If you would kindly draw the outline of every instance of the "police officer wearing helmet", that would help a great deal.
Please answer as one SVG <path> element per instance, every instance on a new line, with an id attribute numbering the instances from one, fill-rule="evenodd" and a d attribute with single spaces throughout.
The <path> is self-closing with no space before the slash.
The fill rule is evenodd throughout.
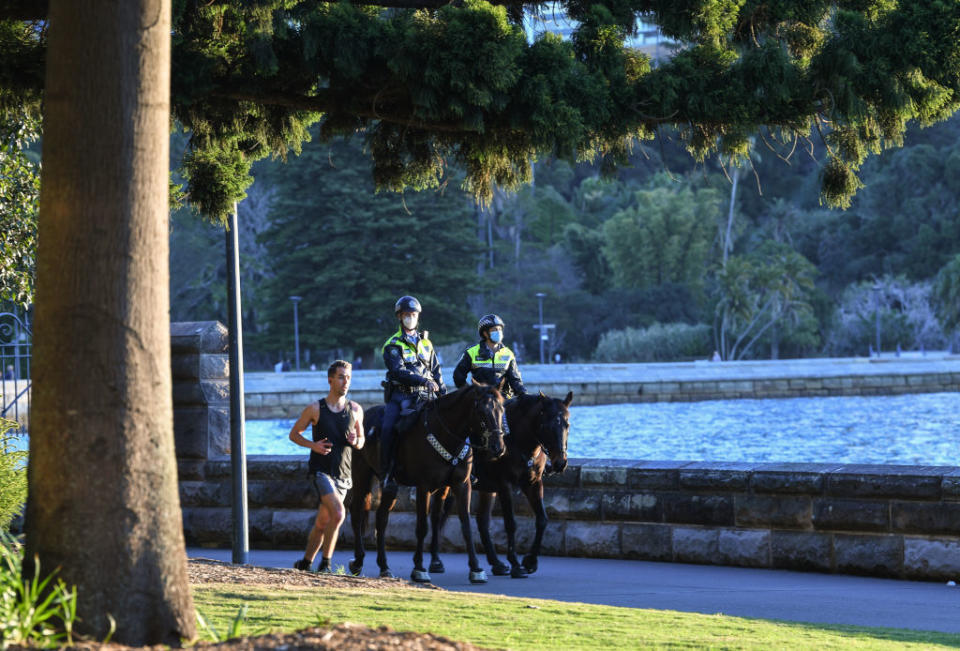
<path id="1" fill-rule="evenodd" d="M 398 331 L 386 340 L 382 348 L 382 353 L 386 369 L 385 396 L 386 404 L 381 425 L 380 454 L 383 484 L 384 489 L 396 489 L 394 474 L 396 440 L 394 434 L 394 426 L 401 411 L 415 407 L 418 402 L 446 393 L 440 366 L 427 332 L 418 333 L 419 316 L 422 310 L 419 301 L 411 296 L 403 296 L 396 302 L 395 313 L 400 323 Z"/>
<path id="2" fill-rule="evenodd" d="M 477 382 L 496 386 L 506 377 L 505 398 L 526 394 L 527 390 L 523 384 L 514 353 L 502 343 L 505 323 L 497 314 L 489 314 L 482 317 L 478 324 L 478 331 L 481 341 L 464 351 L 453 373 L 454 384 L 459 388 L 465 384 L 469 372 Z"/>

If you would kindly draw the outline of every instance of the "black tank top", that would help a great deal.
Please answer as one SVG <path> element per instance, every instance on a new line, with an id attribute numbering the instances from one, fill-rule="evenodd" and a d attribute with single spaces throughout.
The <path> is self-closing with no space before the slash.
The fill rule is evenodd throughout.
<path id="1" fill-rule="evenodd" d="M 325 400 L 319 399 L 319 414 L 317 422 L 313 427 L 312 438 L 314 442 L 327 438 L 332 445 L 332 450 L 326 455 L 321 455 L 311 450 L 309 461 L 309 470 L 311 474 L 321 471 L 342 482 L 350 484 L 351 476 L 352 448 L 345 437 L 349 427 L 354 424 L 354 420 L 350 401 L 347 401 L 345 408 L 340 412 L 331 411 Z"/>

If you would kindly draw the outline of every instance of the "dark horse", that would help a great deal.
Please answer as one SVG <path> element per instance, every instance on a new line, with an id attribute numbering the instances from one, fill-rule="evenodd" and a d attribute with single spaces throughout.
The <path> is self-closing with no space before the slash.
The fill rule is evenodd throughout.
<path id="1" fill-rule="evenodd" d="M 507 453 L 498 458 L 478 452 L 474 467 L 479 495 L 476 517 L 478 528 L 487 558 L 495 575 L 522 578 L 537 570 L 541 543 L 547 520 L 543 499 L 543 477 L 546 472 L 562 473 L 567 463 L 567 440 L 569 428 L 569 407 L 574 397 L 570 391 L 563 400 L 548 397 L 541 392 L 538 396 L 523 395 L 505 405 L 509 432 L 505 437 Z M 517 559 L 515 537 L 516 531 L 512 486 L 521 488 L 532 508 L 536 519 L 534 540 L 522 563 Z M 509 567 L 497 557 L 489 532 L 493 499 L 499 495 L 507 541 L 507 556 Z M 438 555 L 439 536 L 451 506 L 448 502 L 435 504 L 431 512 L 432 531 L 430 572 L 442 573 L 444 569 Z"/>
<path id="2" fill-rule="evenodd" d="M 487 580 L 473 549 L 469 519 L 471 488 L 472 446 L 495 458 L 503 455 L 504 447 L 501 425 L 504 410 L 502 396 L 496 387 L 474 383 L 425 404 L 417 413 L 414 422 L 400 437 L 397 444 L 397 483 L 417 488 L 417 542 L 412 579 L 417 582 L 429 582 L 430 578 L 423 566 L 423 548 L 428 526 L 428 514 L 431 496 L 439 491 L 453 493 L 457 500 L 460 521 L 469 552 L 470 582 L 482 583 Z M 354 452 L 352 468 L 353 492 L 351 511 L 355 555 L 350 564 L 351 574 L 360 574 L 365 554 L 363 539 L 371 503 L 371 485 L 379 471 L 379 437 L 372 436 L 380 425 L 383 408 L 379 406 L 365 412 L 364 425 L 368 441 L 359 453 Z M 386 560 L 385 535 L 389 514 L 396 502 L 397 488 L 382 494 L 376 514 L 377 561 L 381 577 L 393 577 Z"/>

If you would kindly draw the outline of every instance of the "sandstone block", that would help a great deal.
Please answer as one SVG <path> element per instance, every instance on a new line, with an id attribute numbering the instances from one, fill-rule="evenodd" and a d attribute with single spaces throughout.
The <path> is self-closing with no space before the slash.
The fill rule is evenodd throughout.
<path id="1" fill-rule="evenodd" d="M 735 514 L 737 527 L 797 528 L 801 529 L 811 527 L 812 506 L 810 497 L 749 495 L 736 495 L 735 500 Z"/>
<path id="2" fill-rule="evenodd" d="M 673 529 L 669 525 L 657 524 L 642 524 L 624 523 L 621 530 L 621 551 L 624 558 L 660 561 L 670 561 L 673 557 L 672 533 Z"/>
<path id="3" fill-rule="evenodd" d="M 830 534 L 807 532 L 773 531 L 770 538 L 772 566 L 778 568 L 811 571 L 829 571 L 832 566 L 832 538 Z"/>
<path id="4" fill-rule="evenodd" d="M 816 529 L 838 530 L 885 531 L 889 529 L 889 505 L 888 501 L 823 498 L 814 501 L 813 525 Z"/>
<path id="5" fill-rule="evenodd" d="M 689 524 L 716 525 L 724 525 L 733 526 L 734 520 L 733 497 L 728 495 L 693 495 L 682 493 L 666 493 L 661 496 L 664 507 L 664 517 L 666 522 Z"/>
<path id="6" fill-rule="evenodd" d="M 770 532 L 765 530 L 721 529 L 718 534 L 718 558 L 717 563 L 747 567 L 770 567 Z"/>
<path id="7" fill-rule="evenodd" d="M 583 556 L 597 558 L 615 558 L 620 556 L 620 524 L 571 521 L 566 522 L 565 539 L 566 554 L 572 556 Z"/>
<path id="8" fill-rule="evenodd" d="M 719 533 L 716 529 L 685 527 L 675 527 L 673 533 L 673 551 L 674 559 L 679 562 L 714 564 L 718 563 L 719 549 Z"/>
<path id="9" fill-rule="evenodd" d="M 894 576 L 899 574 L 902 566 L 903 550 L 903 540 L 901 536 L 866 535 L 854 535 L 836 534 L 834 538 L 835 570 L 846 573 Z"/>
<path id="10" fill-rule="evenodd" d="M 933 579 L 942 580 L 950 579 L 955 580 L 960 576 L 960 541 L 905 537 L 904 542 L 903 573 L 908 577 L 929 580 Z"/>
<path id="11" fill-rule="evenodd" d="M 905 533 L 939 534 L 960 535 L 960 503 L 954 502 L 908 502 L 894 501 L 891 505 L 893 531 Z"/>

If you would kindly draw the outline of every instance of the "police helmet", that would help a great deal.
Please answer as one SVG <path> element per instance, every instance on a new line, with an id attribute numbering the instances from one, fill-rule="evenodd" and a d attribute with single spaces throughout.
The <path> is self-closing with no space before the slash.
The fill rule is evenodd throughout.
<path id="1" fill-rule="evenodd" d="M 403 296 L 395 303 L 395 314 L 399 315 L 402 312 L 421 312 L 422 310 L 420 302 L 415 297 L 409 296 Z"/>
<path id="2" fill-rule="evenodd" d="M 478 323 L 478 334 L 483 338 L 485 330 L 498 326 L 504 327 L 505 325 L 504 321 L 496 314 L 489 314 L 482 316 Z"/>

